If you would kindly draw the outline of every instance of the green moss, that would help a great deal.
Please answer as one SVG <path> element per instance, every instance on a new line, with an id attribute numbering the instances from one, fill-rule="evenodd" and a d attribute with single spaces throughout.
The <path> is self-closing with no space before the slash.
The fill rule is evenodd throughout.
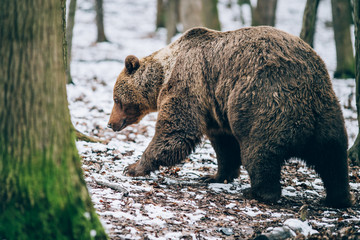
<path id="1" fill-rule="evenodd" d="M 94 211 L 88 206 L 84 206 L 80 201 L 72 202 L 68 201 L 64 207 L 59 207 L 56 202 L 49 203 L 45 200 L 41 200 L 33 206 L 29 205 L 22 205 L 20 206 L 14 202 L 8 203 L 0 216 L 0 237 L 10 240 L 54 239 L 107 239 L 106 235 L 95 213 L 90 214 L 90 218 L 86 217 L 88 213 Z M 92 238 L 91 232 L 95 230 L 96 232 L 96 236 Z"/>

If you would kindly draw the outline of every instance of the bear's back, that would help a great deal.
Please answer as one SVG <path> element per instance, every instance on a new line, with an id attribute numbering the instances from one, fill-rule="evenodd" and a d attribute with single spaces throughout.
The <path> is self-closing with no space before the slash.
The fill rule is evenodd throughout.
<path id="1" fill-rule="evenodd" d="M 298 37 L 272 27 L 266 26 L 260 26 L 258 27 L 252 27 L 242 28 L 234 31 L 220 32 L 203 28 L 194 28 L 186 32 L 178 41 L 183 53 L 189 56 L 192 52 L 195 56 L 202 57 L 198 61 L 206 60 L 210 65 L 216 68 L 213 70 L 235 72 L 241 75 L 249 76 L 259 72 L 279 70 L 296 75 L 303 74 L 307 72 L 323 71 L 321 74 L 327 73 L 324 63 L 321 59 L 310 46 Z M 191 61 L 197 61 L 192 58 Z"/>
<path id="2" fill-rule="evenodd" d="M 200 28 L 190 30 L 181 37 L 178 42 L 182 53 L 178 62 L 182 71 L 180 71 L 181 81 L 187 81 L 188 85 L 197 86 L 193 88 L 194 94 L 200 95 L 203 102 L 214 110 L 217 119 L 226 119 L 226 114 L 228 107 L 236 103 L 236 111 L 241 112 L 241 114 L 255 116 L 254 112 L 261 112 L 274 113 L 278 111 L 282 111 L 283 116 L 301 119 L 303 115 L 293 111 L 305 113 L 318 112 L 322 109 L 326 109 L 337 101 L 329 76 L 324 63 L 311 47 L 298 37 L 271 27 L 261 26 L 255 27 L 243 28 L 235 31 L 221 32 Z"/>
<path id="3" fill-rule="evenodd" d="M 223 85 L 222 81 L 233 82 L 225 84 L 229 86 L 240 85 L 247 88 L 250 87 L 259 91 L 266 91 L 270 88 L 276 86 L 279 88 L 298 88 L 306 85 L 305 90 L 313 88 L 316 93 L 321 87 L 332 88 L 329 76 L 323 61 L 310 46 L 298 37 L 272 27 L 265 26 L 243 28 L 234 31 L 220 32 L 203 28 L 195 28 L 186 32 L 178 41 L 183 53 L 184 63 L 192 62 L 189 66 L 200 63 L 203 73 L 206 82 L 210 85 L 210 89 L 215 89 L 218 84 Z"/>

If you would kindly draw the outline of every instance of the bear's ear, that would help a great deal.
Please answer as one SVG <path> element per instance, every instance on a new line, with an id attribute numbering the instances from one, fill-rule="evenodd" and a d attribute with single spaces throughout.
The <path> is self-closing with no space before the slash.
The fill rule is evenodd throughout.
<path id="1" fill-rule="evenodd" d="M 125 62 L 125 66 L 128 73 L 131 74 L 136 71 L 139 67 L 140 65 L 139 60 L 136 56 L 132 55 L 130 55 L 126 57 Z"/>

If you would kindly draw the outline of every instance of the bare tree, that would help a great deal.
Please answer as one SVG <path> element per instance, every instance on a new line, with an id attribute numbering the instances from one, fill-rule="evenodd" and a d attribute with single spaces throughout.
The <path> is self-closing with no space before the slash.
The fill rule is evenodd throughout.
<path id="1" fill-rule="evenodd" d="M 353 9 L 354 14 L 355 36 L 355 47 L 356 53 L 355 57 L 356 67 L 355 73 L 356 87 L 356 100 L 357 114 L 359 130 L 356 140 L 353 146 L 350 148 L 349 153 L 349 157 L 352 163 L 358 166 L 360 166 L 360 157 L 359 159 L 360 151 L 360 2 L 355 0 L 354 2 Z"/>
<path id="2" fill-rule="evenodd" d="M 66 69 L 67 83 L 73 83 L 71 75 L 71 70 L 70 65 L 71 61 L 72 45 L 73 27 L 74 29 L 75 20 L 76 6 L 77 0 L 70 0 L 68 18 L 67 17 L 66 32 L 66 40 L 67 44 L 66 57 L 67 55 L 66 64 Z"/>
<path id="3" fill-rule="evenodd" d="M 355 62 L 353 54 L 352 44 L 350 32 L 351 16 L 350 0 L 331 0 L 332 6 L 333 24 L 335 39 L 336 46 L 336 50 L 337 66 L 334 75 L 335 78 L 355 78 Z"/>
<path id="4" fill-rule="evenodd" d="M 165 0 L 157 0 L 157 6 L 156 23 L 156 29 L 161 28 L 166 26 L 166 7 L 164 1 Z"/>
<path id="5" fill-rule="evenodd" d="M 264 25 L 275 26 L 276 15 L 277 1 L 278 0 L 258 0 L 257 2 L 257 6 L 252 8 L 252 25 L 255 26 Z"/>
<path id="6" fill-rule="evenodd" d="M 301 28 L 300 38 L 304 40 L 306 42 L 312 47 L 313 47 L 314 35 L 315 34 L 316 22 L 317 11 L 319 3 L 319 0 L 307 0 L 303 16 L 302 29 Z"/>
<path id="7" fill-rule="evenodd" d="M 166 13 L 166 19 L 167 39 L 167 43 L 169 43 L 171 42 L 171 38 L 177 33 L 177 29 L 176 26 L 179 21 L 179 0 L 168 0 L 166 8 L 167 8 Z"/>
<path id="8" fill-rule="evenodd" d="M 219 19 L 217 6 L 218 0 L 202 0 L 202 21 L 205 27 L 216 30 L 221 30 L 220 22 Z"/>
<path id="9" fill-rule="evenodd" d="M 162 26 L 162 21 L 164 21 L 167 29 L 167 43 L 170 43 L 171 39 L 177 32 L 177 24 L 181 23 L 183 27 L 183 32 L 191 28 L 196 27 L 205 27 L 217 30 L 220 30 L 220 25 L 217 8 L 217 0 L 169 0 L 165 1 L 161 0 L 158 0 L 157 5 L 157 28 Z M 165 18 L 164 15 L 164 11 L 165 13 Z"/>
<path id="10" fill-rule="evenodd" d="M 252 6 L 250 0 L 238 0 L 237 2 L 240 7 L 240 20 L 242 24 L 245 24 L 245 20 L 243 14 L 243 6 L 245 5 L 249 5 L 252 10 Z"/>
<path id="11" fill-rule="evenodd" d="M 180 3 L 180 20 L 183 25 L 183 32 L 194 27 L 200 27 L 204 26 L 203 20 L 202 17 L 202 0 L 181 0 Z"/>
<path id="12" fill-rule="evenodd" d="M 104 23 L 103 6 L 103 0 L 95 0 L 96 4 L 95 3 L 96 11 L 96 16 L 97 34 L 97 42 L 101 42 L 108 41 L 105 35 L 104 27 Z"/>
<path id="13" fill-rule="evenodd" d="M 81 164 L 75 144 L 66 95 L 66 84 L 63 53 L 64 31 L 64 15 L 65 1 L 51 0 L 44 1 L 40 0 L 25 1 L 17 0 L 2 0 L 0 4 L 0 52 L 2 59 L 0 66 L 0 199 L 0 238 L 11 239 L 107 239 L 100 222 L 94 210 L 82 175 Z"/>

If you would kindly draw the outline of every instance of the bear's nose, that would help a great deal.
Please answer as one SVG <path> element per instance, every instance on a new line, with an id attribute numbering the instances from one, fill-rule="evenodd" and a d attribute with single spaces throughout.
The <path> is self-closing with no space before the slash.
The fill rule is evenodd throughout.
<path id="1" fill-rule="evenodd" d="M 108 123 L 107 127 L 110 128 L 112 128 L 112 124 L 110 123 Z"/>

